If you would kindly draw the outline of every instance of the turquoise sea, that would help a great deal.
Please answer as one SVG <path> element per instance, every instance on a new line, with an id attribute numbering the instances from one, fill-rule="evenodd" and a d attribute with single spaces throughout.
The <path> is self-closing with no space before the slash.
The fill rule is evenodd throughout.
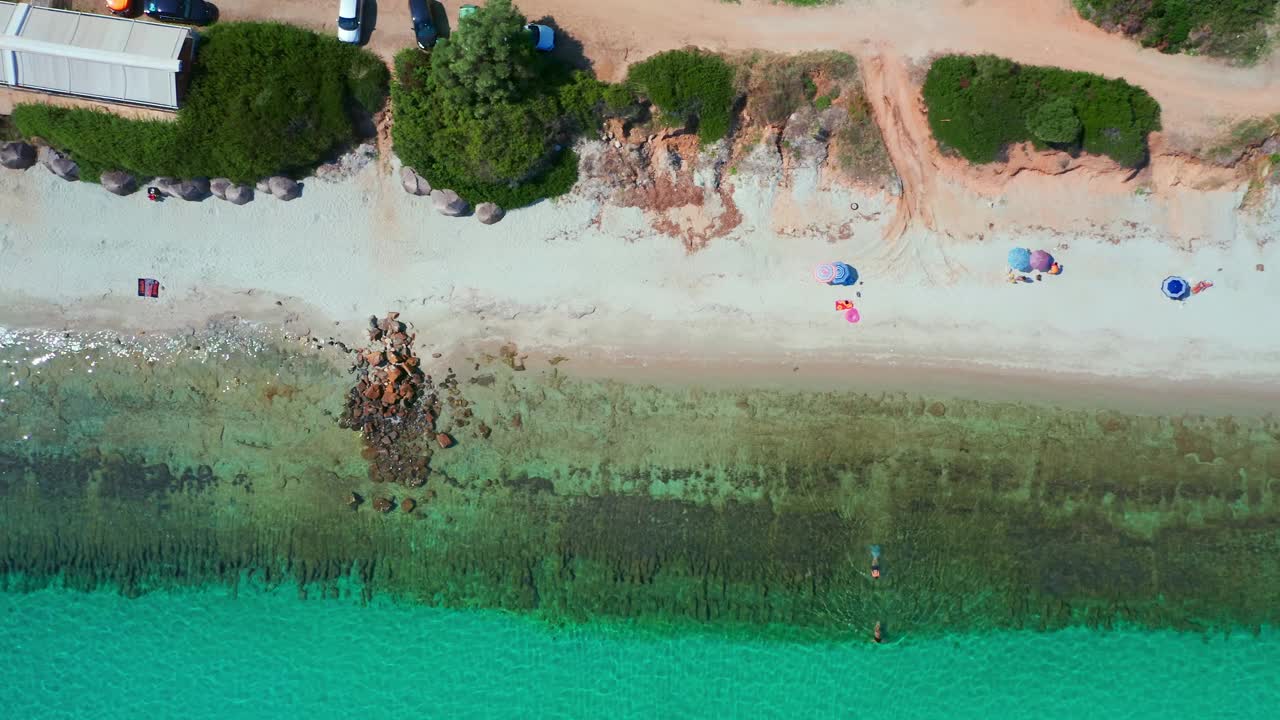
<path id="1" fill-rule="evenodd" d="M 347 353 L 286 343 L 235 326 L 182 338 L 0 333 L 0 714 L 0 719 L 382 718 L 1271 718 L 1280 703 L 1280 419 L 1269 417 L 1153 416 L 955 397 L 650 386 L 577 379 L 550 363 L 519 370 L 496 358 L 472 358 L 459 381 L 441 380 L 438 411 L 457 446 L 430 450 L 430 466 L 391 480 L 369 469 L 385 450 L 337 422 L 352 384 Z M 882 546 L 885 575 L 868 576 L 871 544 Z M 869 641 L 876 621 L 886 624 L 886 644 Z"/>
<path id="2" fill-rule="evenodd" d="M 1161 718 L 1268 718 L 1280 705 L 1280 632 L 1207 637 L 1189 633 L 1069 630 L 1051 633 L 1007 632 L 901 641 L 893 646 L 862 643 L 815 645 L 697 635 L 657 635 L 615 626 L 575 626 L 564 630 L 492 611 L 453 611 L 376 601 L 366 607 L 350 600 L 299 600 L 295 591 L 242 590 L 234 597 L 226 590 L 151 593 L 132 600 L 107 591 L 86 593 L 49 589 L 28 593 L 0 593 L 0 705 L 6 718 L 406 718 Z"/>

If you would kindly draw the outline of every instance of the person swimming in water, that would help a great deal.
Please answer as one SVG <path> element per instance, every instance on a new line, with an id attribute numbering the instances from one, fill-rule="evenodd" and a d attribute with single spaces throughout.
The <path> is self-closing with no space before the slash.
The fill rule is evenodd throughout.
<path id="1" fill-rule="evenodd" d="M 876 621 L 873 631 L 873 642 L 879 644 L 883 642 L 882 625 L 880 621 Z"/>
<path id="2" fill-rule="evenodd" d="M 881 576 L 880 557 L 881 553 L 881 549 L 879 545 L 870 545 L 871 561 L 870 569 L 871 571 L 871 579 L 879 579 Z"/>

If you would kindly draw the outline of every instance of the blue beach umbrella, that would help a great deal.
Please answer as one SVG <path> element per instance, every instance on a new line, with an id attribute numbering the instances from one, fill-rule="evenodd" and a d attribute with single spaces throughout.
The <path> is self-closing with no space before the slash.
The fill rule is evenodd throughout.
<path id="1" fill-rule="evenodd" d="M 1031 261 L 1031 252 L 1025 248 L 1012 248 L 1008 254 L 1008 263 L 1010 267 L 1019 272 L 1031 272 L 1032 268 Z"/>
<path id="2" fill-rule="evenodd" d="M 858 279 L 858 273 L 856 269 L 845 263 L 837 262 L 833 263 L 835 270 L 834 278 L 830 281 L 832 285 L 852 285 L 856 283 Z"/>
<path id="3" fill-rule="evenodd" d="M 1161 289 L 1165 296 L 1173 300 L 1184 300 L 1191 295 L 1191 288 L 1189 282 L 1184 278 L 1177 276 L 1170 276 L 1165 278 L 1161 285 Z"/>

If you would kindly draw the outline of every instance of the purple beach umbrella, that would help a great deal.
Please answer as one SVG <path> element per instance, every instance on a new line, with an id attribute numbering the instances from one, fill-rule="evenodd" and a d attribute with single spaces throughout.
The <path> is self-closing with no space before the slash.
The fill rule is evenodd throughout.
<path id="1" fill-rule="evenodd" d="M 1043 250 L 1037 250 L 1031 253 L 1029 260 L 1032 269 L 1041 272 L 1047 272 L 1053 264 L 1054 260 L 1052 256 L 1047 252 Z"/>

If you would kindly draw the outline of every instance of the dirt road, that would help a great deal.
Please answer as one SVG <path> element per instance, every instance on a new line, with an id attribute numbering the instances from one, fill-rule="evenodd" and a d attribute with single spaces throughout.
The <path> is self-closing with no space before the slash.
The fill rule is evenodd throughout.
<path id="1" fill-rule="evenodd" d="M 1051 65 L 1122 77 L 1147 89 L 1163 106 L 1166 128 L 1193 135 L 1219 131 L 1224 119 L 1280 113 L 1280 53 L 1253 68 L 1233 68 L 1206 58 L 1165 55 L 1103 31 L 1077 17 L 1069 0 L 848 0 L 827 8 L 798 8 L 750 0 L 735 5 L 717 0 L 661 0 L 640 6 L 621 0 L 516 0 L 529 19 L 549 18 L 561 31 L 565 51 L 585 55 L 602 78 L 619 79 L 629 64 L 661 50 L 694 45 L 716 50 L 770 49 L 787 52 L 815 49 L 839 49 L 855 54 L 919 59 L 946 51 L 989 52 L 1024 62 Z M 217 0 L 224 19 L 269 18 L 333 31 L 337 0 Z M 412 43 L 406 0 L 368 0 L 369 47 L 387 57 Z M 456 21 L 457 1 L 445 5 L 451 23 Z"/>

